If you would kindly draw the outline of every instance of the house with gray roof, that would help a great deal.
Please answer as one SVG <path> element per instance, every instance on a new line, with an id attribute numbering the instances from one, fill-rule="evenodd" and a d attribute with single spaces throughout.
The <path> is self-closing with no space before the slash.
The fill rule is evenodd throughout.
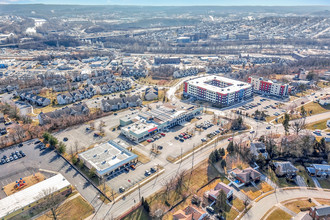
<path id="1" fill-rule="evenodd" d="M 275 172 L 277 176 L 285 176 L 283 175 L 290 176 L 295 176 L 297 174 L 298 170 L 291 162 L 287 161 L 282 161 L 284 162 L 274 162 L 273 164 L 275 168 Z"/>
<path id="2" fill-rule="evenodd" d="M 76 116 L 87 115 L 91 112 L 85 103 L 82 104 L 76 104 L 71 107 L 65 107 L 61 109 L 58 109 L 52 112 L 45 113 L 41 112 L 38 116 L 40 126 L 41 125 L 43 125 L 49 123 L 53 120 L 58 120 L 65 117 L 72 116 Z"/>
<path id="3" fill-rule="evenodd" d="M 262 155 L 266 160 L 268 157 L 268 153 L 267 153 L 265 144 L 262 142 L 251 142 L 250 147 L 250 149 L 251 153 L 257 157 L 260 155 Z"/>

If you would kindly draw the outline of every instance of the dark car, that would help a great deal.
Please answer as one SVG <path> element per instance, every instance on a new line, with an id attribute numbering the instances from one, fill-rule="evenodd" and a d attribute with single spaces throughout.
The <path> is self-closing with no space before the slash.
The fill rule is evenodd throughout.
<path id="1" fill-rule="evenodd" d="M 68 141 L 68 139 L 69 138 L 65 137 L 64 136 L 63 141 L 67 142 L 65 141 Z"/>
<path id="2" fill-rule="evenodd" d="M 37 141 L 33 144 L 38 144 L 42 142 L 39 140 Z"/>
<path id="3" fill-rule="evenodd" d="M 17 146 L 22 147 L 23 145 L 23 143 L 21 143 Z"/>

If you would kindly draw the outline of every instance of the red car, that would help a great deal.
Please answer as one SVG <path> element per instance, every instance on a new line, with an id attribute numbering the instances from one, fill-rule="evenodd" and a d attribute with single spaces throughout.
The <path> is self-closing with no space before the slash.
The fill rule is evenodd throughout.
<path id="1" fill-rule="evenodd" d="M 165 133 L 161 133 L 162 137 L 163 136 L 167 135 Z"/>
<path id="2" fill-rule="evenodd" d="M 186 139 L 189 137 L 185 136 L 182 138 Z"/>
<path id="3" fill-rule="evenodd" d="M 152 142 L 149 138 L 147 141 L 148 143 Z"/>

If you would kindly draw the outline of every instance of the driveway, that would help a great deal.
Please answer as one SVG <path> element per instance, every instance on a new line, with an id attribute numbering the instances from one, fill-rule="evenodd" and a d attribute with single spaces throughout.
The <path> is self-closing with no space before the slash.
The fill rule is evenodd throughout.
<path id="1" fill-rule="evenodd" d="M 299 175 L 298 174 L 295 178 L 295 181 L 298 186 L 303 187 L 307 187 L 306 183 L 305 182 L 304 178 Z"/>
<path id="2" fill-rule="evenodd" d="M 311 177 L 315 185 L 315 187 L 320 188 L 322 188 L 318 181 L 316 177 Z"/>

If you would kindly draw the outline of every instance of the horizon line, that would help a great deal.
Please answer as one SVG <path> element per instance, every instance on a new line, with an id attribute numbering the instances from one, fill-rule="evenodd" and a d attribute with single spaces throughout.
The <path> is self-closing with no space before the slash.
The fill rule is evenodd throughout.
<path id="1" fill-rule="evenodd" d="M 0 3 L 0 6 L 7 5 L 14 5 L 12 6 L 21 5 L 47 5 L 52 6 L 50 5 L 57 6 L 61 5 L 66 6 L 126 6 L 145 7 L 198 7 L 215 7 L 213 6 L 220 7 L 301 7 L 326 6 L 330 7 L 330 3 L 329 5 L 311 5 L 307 4 L 301 5 L 259 5 L 261 4 L 253 5 L 204 5 L 200 4 L 186 5 L 144 5 L 124 4 L 67 4 L 63 3 L 59 4 L 37 3 Z"/>

